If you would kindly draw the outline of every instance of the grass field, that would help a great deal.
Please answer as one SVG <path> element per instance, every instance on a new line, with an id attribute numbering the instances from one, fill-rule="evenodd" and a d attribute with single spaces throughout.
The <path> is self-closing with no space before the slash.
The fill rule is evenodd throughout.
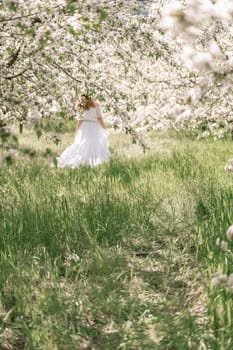
<path id="1" fill-rule="evenodd" d="M 233 178 L 224 169 L 227 160 L 232 157 L 233 143 L 229 140 L 198 140 L 173 133 L 152 135 L 147 139 L 151 149 L 144 154 L 138 145 L 132 145 L 128 136 L 114 133 L 109 136 L 112 156 L 111 161 L 96 168 L 62 169 L 51 168 L 49 157 L 59 153 L 72 142 L 73 134 L 67 133 L 62 136 L 62 143 L 57 146 L 49 139 L 37 139 L 30 131 L 20 137 L 20 144 L 31 145 L 41 157 L 17 161 L 10 166 L 2 166 L 0 170 L 0 269 L 1 300 L 0 305 L 0 349 L 55 350 L 147 350 L 200 350 L 233 350 L 233 317 L 232 294 L 225 282 L 213 286 L 210 281 L 216 273 L 230 275 L 233 271 L 233 242 L 229 240 L 227 248 L 221 241 L 227 241 L 226 231 L 233 222 Z M 215 243 L 219 239 L 220 245 Z"/>

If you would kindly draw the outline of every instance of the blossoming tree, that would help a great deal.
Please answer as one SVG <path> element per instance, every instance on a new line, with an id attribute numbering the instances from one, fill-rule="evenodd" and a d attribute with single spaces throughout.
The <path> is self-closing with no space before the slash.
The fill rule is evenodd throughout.
<path id="1" fill-rule="evenodd" d="M 19 120 L 22 129 L 23 123 L 42 118 L 64 118 L 74 116 L 74 104 L 77 94 L 83 91 L 92 93 L 102 103 L 108 120 L 115 127 L 122 128 L 145 147 L 143 136 L 146 131 L 153 129 L 182 128 L 186 127 L 201 128 L 205 135 L 212 133 L 219 137 L 230 131 L 233 118 L 232 79 L 232 67 L 233 5 L 230 0 L 145 1 L 67 0 L 2 0 L 0 21 L 1 27 L 1 56 L 0 127 L 7 125 L 12 120 Z"/>

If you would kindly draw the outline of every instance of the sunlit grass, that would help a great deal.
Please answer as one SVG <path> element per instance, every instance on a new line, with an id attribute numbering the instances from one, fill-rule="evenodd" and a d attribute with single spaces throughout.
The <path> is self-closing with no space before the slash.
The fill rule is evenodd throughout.
<path id="1" fill-rule="evenodd" d="M 1 328 L 0 344 L 3 349 L 65 349 L 157 349 L 161 350 L 180 349 L 231 349 L 233 329 L 232 322 L 232 295 L 225 290 L 212 289 L 210 280 L 215 272 L 232 273 L 233 259 L 230 251 L 225 253 L 216 244 L 216 238 L 226 240 L 226 230 L 233 221 L 232 202 L 233 198 L 232 179 L 224 170 L 224 165 L 232 155 L 232 144 L 230 140 L 222 140 L 215 142 L 208 140 L 199 141 L 171 134 L 164 135 L 157 133 L 147 139 L 150 149 L 144 154 L 139 145 L 132 145 L 129 136 L 110 133 L 109 137 L 112 157 L 111 161 L 96 168 L 82 167 L 78 169 L 58 169 L 49 167 L 52 158 L 72 142 L 72 133 L 61 134 L 61 144 L 56 145 L 49 139 L 38 139 L 27 129 L 19 141 L 36 149 L 40 156 L 48 146 L 52 151 L 51 159 L 44 158 L 23 161 L 19 159 L 10 167 L 3 166 L 0 171 L 0 188 L 1 302 L 0 306 Z"/>

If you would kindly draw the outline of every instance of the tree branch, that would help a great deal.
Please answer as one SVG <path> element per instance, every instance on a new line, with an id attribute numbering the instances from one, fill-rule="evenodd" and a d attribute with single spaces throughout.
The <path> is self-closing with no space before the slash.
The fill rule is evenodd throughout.
<path id="1" fill-rule="evenodd" d="M 14 65 L 14 64 L 18 58 L 19 54 L 21 50 L 21 45 L 20 45 L 16 52 L 12 55 L 10 61 L 5 65 L 9 68 Z"/>
<path id="2" fill-rule="evenodd" d="M 4 77 L 4 79 L 11 80 L 20 76 L 24 74 L 28 69 L 27 67 L 26 69 L 25 69 L 19 73 L 14 75 Z"/>
<path id="3" fill-rule="evenodd" d="M 62 71 L 73 80 L 79 83 L 83 82 L 82 81 L 75 78 L 64 68 L 62 66 L 55 62 L 53 62 L 52 65 L 53 66 L 61 70 Z"/>

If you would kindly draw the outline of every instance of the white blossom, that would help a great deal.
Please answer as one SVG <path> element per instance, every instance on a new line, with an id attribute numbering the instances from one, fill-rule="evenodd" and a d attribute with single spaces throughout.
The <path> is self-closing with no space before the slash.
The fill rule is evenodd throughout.
<path id="1" fill-rule="evenodd" d="M 233 12 L 233 4 L 232 0 L 217 0 L 215 4 L 213 6 L 213 15 L 221 19 L 232 20 Z"/>
<path id="2" fill-rule="evenodd" d="M 197 52 L 192 48 L 187 46 L 183 48 L 181 55 L 181 57 L 188 69 L 194 69 L 196 68 L 200 70 L 203 70 L 208 69 L 212 67 L 212 60 L 213 60 L 212 56 L 210 52 Z"/>
<path id="3" fill-rule="evenodd" d="M 162 18 L 161 23 L 163 26 L 176 32 L 176 33 L 182 30 L 183 26 L 185 25 L 183 12 L 183 8 L 182 4 L 178 1 L 171 1 L 171 2 L 164 6 L 161 10 L 161 14 Z"/>
<path id="4" fill-rule="evenodd" d="M 228 243 L 226 241 L 222 240 L 220 243 L 220 248 L 225 252 L 227 252 L 228 248 Z"/>
<path id="5" fill-rule="evenodd" d="M 231 173 L 233 173 L 233 158 L 231 158 L 228 162 L 225 167 L 225 170 Z"/>
<path id="6" fill-rule="evenodd" d="M 50 106 L 49 110 L 51 113 L 56 113 L 60 111 L 60 107 L 59 103 L 55 100 L 53 100 L 52 103 L 51 108 Z"/>
<path id="7" fill-rule="evenodd" d="M 233 238 L 233 225 L 231 225 L 228 229 L 226 235 L 227 235 L 227 239 L 230 240 L 232 240 Z"/>
<path id="8" fill-rule="evenodd" d="M 228 280 L 228 286 L 230 291 L 233 292 L 233 273 L 229 275 Z"/>
<path id="9" fill-rule="evenodd" d="M 39 110 L 37 110 L 39 109 L 35 107 L 33 108 L 28 110 L 27 117 L 28 120 L 36 120 L 41 118 L 41 114 Z"/>
<path id="10" fill-rule="evenodd" d="M 220 287 L 227 281 L 227 277 L 226 275 L 219 272 L 218 273 L 217 272 L 211 280 L 211 285 L 215 287 Z"/>
<path id="11" fill-rule="evenodd" d="M 216 57 L 221 55 L 221 51 L 218 44 L 217 45 L 216 41 L 212 40 L 209 45 L 209 51 L 213 57 Z"/>

